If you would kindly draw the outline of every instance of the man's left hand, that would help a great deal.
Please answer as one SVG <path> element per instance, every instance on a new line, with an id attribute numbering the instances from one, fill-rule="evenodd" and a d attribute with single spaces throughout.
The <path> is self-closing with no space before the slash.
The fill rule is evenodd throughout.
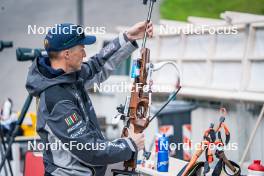
<path id="1" fill-rule="evenodd" d="M 144 33 L 146 29 L 147 35 L 147 37 L 151 38 L 152 36 L 153 38 L 153 25 L 151 21 L 148 24 L 147 21 L 143 21 L 143 22 L 136 23 L 135 25 L 128 29 L 128 31 L 126 33 L 127 36 L 130 41 L 133 41 L 138 39 L 142 39 L 144 37 Z"/>

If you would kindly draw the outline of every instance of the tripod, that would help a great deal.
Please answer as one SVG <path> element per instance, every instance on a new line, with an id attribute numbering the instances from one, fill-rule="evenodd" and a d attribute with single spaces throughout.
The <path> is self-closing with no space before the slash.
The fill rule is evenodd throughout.
<path id="1" fill-rule="evenodd" d="M 3 157 L 4 153 L 5 151 L 6 153 L 6 145 L 3 134 L 2 125 L 0 128 L 0 152 Z M 7 160 L 10 174 L 13 176 L 12 168 L 11 167 L 10 161 L 8 158 Z M 4 167 L 5 171 L 6 176 L 7 175 L 7 171 L 6 167 Z"/>
<path id="2" fill-rule="evenodd" d="M 3 153 L 7 151 L 6 146 L 5 140 L 3 134 L 2 126 L 1 125 L 0 132 L 0 152 L 3 157 Z M 8 48 L 12 48 L 13 46 L 13 42 L 11 41 L 2 41 L 1 39 L 0 44 L 0 53 L 3 49 Z M 9 159 L 7 160 L 9 169 L 11 175 L 13 176 L 13 174 L 11 166 Z M 10 150 L 6 156 L 6 159 L 4 156 L 3 159 L 5 158 L 6 160 L 8 156 L 11 150 Z M 5 172 L 7 176 L 7 170 L 5 166 Z M 0 173 L 1 171 L 1 170 L 4 165 L 4 162 L 2 167 L 0 167 Z M 2 147 L 3 145 L 3 149 Z"/>
<path id="3" fill-rule="evenodd" d="M 18 119 L 16 123 L 15 127 L 10 137 L 8 142 L 8 146 L 6 150 L 5 149 L 5 154 L 3 156 L 0 166 L 0 173 L 2 169 L 5 164 L 5 162 L 7 158 L 11 151 L 12 147 L 12 145 L 16 136 L 23 121 L 27 112 L 32 101 L 32 98 L 34 98 L 30 95 L 29 94 L 24 104 Z M 12 174 L 12 171 L 11 172 Z"/>
<path id="4" fill-rule="evenodd" d="M 17 134 L 24 119 L 27 112 L 32 101 L 33 97 L 32 95 L 28 95 L 26 101 L 25 101 L 18 119 L 15 125 L 15 127 L 9 139 L 8 146 L 2 159 L 0 165 L 0 173 L 5 163 L 5 162 L 7 158 L 11 151 L 12 145 Z M 28 60 L 32 61 L 36 58 L 40 56 L 44 55 L 47 53 L 42 53 L 43 50 L 35 49 L 21 48 L 17 48 L 16 51 L 17 60 L 20 61 L 28 61 Z M 1 52 L 3 48 L 13 47 L 12 42 L 6 42 L 0 41 L 0 50 Z"/>

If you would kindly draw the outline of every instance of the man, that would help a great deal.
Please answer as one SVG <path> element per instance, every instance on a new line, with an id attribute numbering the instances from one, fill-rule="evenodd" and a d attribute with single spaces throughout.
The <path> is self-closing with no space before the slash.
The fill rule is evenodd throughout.
<path id="1" fill-rule="evenodd" d="M 44 44 L 49 57 L 43 58 L 37 58 L 29 69 L 26 86 L 29 93 L 34 96 L 39 97 L 37 131 L 43 143 L 47 146 L 43 152 L 44 163 L 45 167 L 45 175 L 66 175 L 87 176 L 92 175 L 101 176 L 105 174 L 107 164 L 128 160 L 136 156 L 137 152 L 143 148 L 144 144 L 144 138 L 143 134 L 135 134 L 132 127 L 127 138 L 122 138 L 111 141 L 107 141 L 101 133 L 94 109 L 90 99 L 84 88 L 90 88 L 94 83 L 98 83 L 102 82 L 108 78 L 112 71 L 138 47 L 135 40 L 143 38 L 145 27 L 150 38 L 153 34 L 153 27 L 151 23 L 141 22 L 133 26 L 126 32 L 120 35 L 106 46 L 99 53 L 92 57 L 86 62 L 81 62 L 86 55 L 84 45 L 93 44 L 96 40 L 94 36 L 86 36 L 80 32 L 81 27 L 73 24 L 63 24 L 55 26 L 45 37 Z M 52 143 L 59 143 L 61 147 L 55 150 L 50 147 Z"/>

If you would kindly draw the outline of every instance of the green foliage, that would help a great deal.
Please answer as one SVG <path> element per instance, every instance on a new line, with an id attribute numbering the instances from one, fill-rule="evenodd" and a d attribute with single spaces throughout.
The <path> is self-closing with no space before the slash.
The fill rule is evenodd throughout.
<path id="1" fill-rule="evenodd" d="M 186 21 L 188 16 L 194 16 L 214 18 L 219 18 L 220 13 L 224 12 L 225 11 L 234 11 L 250 13 L 257 14 L 264 14 L 264 0 L 217 0 L 219 1 L 213 0 L 163 0 L 161 4 L 160 10 L 161 14 L 161 18 L 168 19 L 178 20 L 182 21 Z"/>

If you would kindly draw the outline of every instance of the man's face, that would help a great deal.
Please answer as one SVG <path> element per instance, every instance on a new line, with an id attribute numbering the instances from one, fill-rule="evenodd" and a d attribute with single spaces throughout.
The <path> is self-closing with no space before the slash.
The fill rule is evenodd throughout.
<path id="1" fill-rule="evenodd" d="M 72 71 L 76 71 L 81 69 L 82 62 L 84 57 L 86 57 L 85 49 L 84 45 L 78 45 L 74 47 L 69 49 L 68 52 L 68 56 L 66 60 L 67 67 Z"/>

